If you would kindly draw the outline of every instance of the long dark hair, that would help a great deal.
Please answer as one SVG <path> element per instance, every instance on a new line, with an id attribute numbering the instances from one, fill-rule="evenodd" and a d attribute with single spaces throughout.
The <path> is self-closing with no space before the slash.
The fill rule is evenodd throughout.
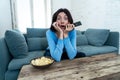
<path id="1" fill-rule="evenodd" d="M 56 32 L 56 31 L 52 24 L 55 22 L 56 22 L 57 17 L 60 12 L 63 12 L 67 15 L 68 19 L 68 23 L 69 21 L 71 25 L 73 23 L 73 19 L 71 15 L 71 14 L 68 9 L 64 8 L 61 8 L 58 10 L 53 14 L 52 21 L 50 29 L 54 32 Z"/>

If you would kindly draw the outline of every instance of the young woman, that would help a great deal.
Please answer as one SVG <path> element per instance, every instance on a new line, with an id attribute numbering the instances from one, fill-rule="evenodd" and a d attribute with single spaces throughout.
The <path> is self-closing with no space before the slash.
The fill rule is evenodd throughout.
<path id="1" fill-rule="evenodd" d="M 61 61 L 61 59 L 74 59 L 76 57 L 81 57 L 85 56 L 84 53 L 77 53 L 76 44 L 76 30 L 74 28 L 75 26 L 73 24 L 73 20 L 71 15 L 68 9 L 64 9 L 60 8 L 62 9 L 57 10 L 54 14 L 52 18 L 52 24 L 50 28 L 46 33 L 47 38 L 49 47 L 48 48 L 45 54 L 45 56 L 51 56 L 54 60 L 59 61 Z"/>

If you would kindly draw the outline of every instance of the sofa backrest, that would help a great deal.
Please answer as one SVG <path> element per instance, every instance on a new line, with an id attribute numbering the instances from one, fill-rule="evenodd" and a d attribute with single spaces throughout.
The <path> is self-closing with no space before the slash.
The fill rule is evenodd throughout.
<path id="1" fill-rule="evenodd" d="M 40 50 L 44 50 L 48 47 L 48 43 L 46 37 L 46 30 L 47 32 L 48 28 L 42 28 L 44 29 L 38 28 L 27 28 L 27 34 L 25 34 L 27 43 L 28 45 L 29 51 Z M 103 44 L 106 45 L 110 45 L 118 48 L 119 50 L 119 32 L 109 32 L 109 35 L 105 43 Z M 76 42 L 77 46 L 85 45 L 89 45 L 88 38 L 87 40 L 86 34 L 85 36 L 86 31 L 83 31 L 77 30 L 77 34 L 76 32 L 77 36 L 77 44 Z"/>
<path id="2" fill-rule="evenodd" d="M 107 40 L 105 43 L 105 45 L 108 45 L 116 47 L 118 50 L 119 53 L 119 32 L 110 32 Z"/>
<path id="3" fill-rule="evenodd" d="M 46 37 L 46 30 L 47 32 L 48 28 L 42 28 L 44 29 L 40 28 L 27 28 L 27 34 L 25 34 L 23 35 L 27 38 L 26 39 L 28 46 L 29 51 L 44 50 L 48 47 L 48 43 Z M 86 36 L 82 33 L 85 33 L 78 30 L 77 31 L 77 46 L 84 45 L 88 45 L 88 42 Z"/>
<path id="4" fill-rule="evenodd" d="M 107 45 L 116 47 L 119 51 L 119 32 L 115 31 L 117 32 L 110 31 L 108 36 L 107 39 L 103 45 Z M 82 35 L 80 34 L 87 36 L 85 35 L 86 31 L 83 31 L 77 30 L 77 36 Z M 80 41 L 77 41 L 77 43 L 78 45 Z M 98 30 L 100 30 L 99 28 Z M 81 36 L 80 38 L 82 38 Z M 77 40 L 79 40 L 78 38 Z M 88 41 L 88 39 L 86 40 Z M 96 37 L 96 36 L 95 35 L 95 37 Z M 88 44 L 89 44 L 90 43 L 88 43 Z"/>
<path id="5" fill-rule="evenodd" d="M 27 28 L 26 40 L 27 42 L 29 51 L 43 50 L 45 50 L 48 46 L 46 36 L 46 31 L 49 29 L 45 28 L 41 29 L 42 28 Z"/>

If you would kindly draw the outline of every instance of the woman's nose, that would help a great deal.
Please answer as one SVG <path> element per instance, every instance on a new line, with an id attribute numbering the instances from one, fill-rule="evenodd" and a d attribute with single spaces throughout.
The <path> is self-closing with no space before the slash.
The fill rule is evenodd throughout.
<path id="1" fill-rule="evenodd" d="M 64 22 L 61 22 L 61 24 L 64 24 Z"/>
<path id="2" fill-rule="evenodd" d="M 64 24 L 64 20 L 61 20 L 61 24 Z"/>

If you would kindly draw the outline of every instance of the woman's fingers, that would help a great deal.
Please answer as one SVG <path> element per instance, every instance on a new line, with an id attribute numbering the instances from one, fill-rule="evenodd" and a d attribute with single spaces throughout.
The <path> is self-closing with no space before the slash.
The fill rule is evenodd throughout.
<path id="1" fill-rule="evenodd" d="M 54 27 L 57 26 L 57 22 L 53 22 L 55 23 L 52 24 Z"/>
<path id="2" fill-rule="evenodd" d="M 67 32 L 68 31 L 71 31 L 74 27 L 74 25 L 72 24 L 68 24 L 66 27 Z"/>
<path id="3" fill-rule="evenodd" d="M 62 31 L 57 22 L 55 22 L 54 21 L 53 26 L 55 29 L 56 30 L 59 32 L 63 32 Z"/>
<path id="4" fill-rule="evenodd" d="M 72 25 L 73 29 L 75 26 L 73 23 Z"/>
<path id="5" fill-rule="evenodd" d="M 59 23 L 55 22 L 52 24 L 55 29 L 57 29 L 58 25 L 58 24 Z"/>

